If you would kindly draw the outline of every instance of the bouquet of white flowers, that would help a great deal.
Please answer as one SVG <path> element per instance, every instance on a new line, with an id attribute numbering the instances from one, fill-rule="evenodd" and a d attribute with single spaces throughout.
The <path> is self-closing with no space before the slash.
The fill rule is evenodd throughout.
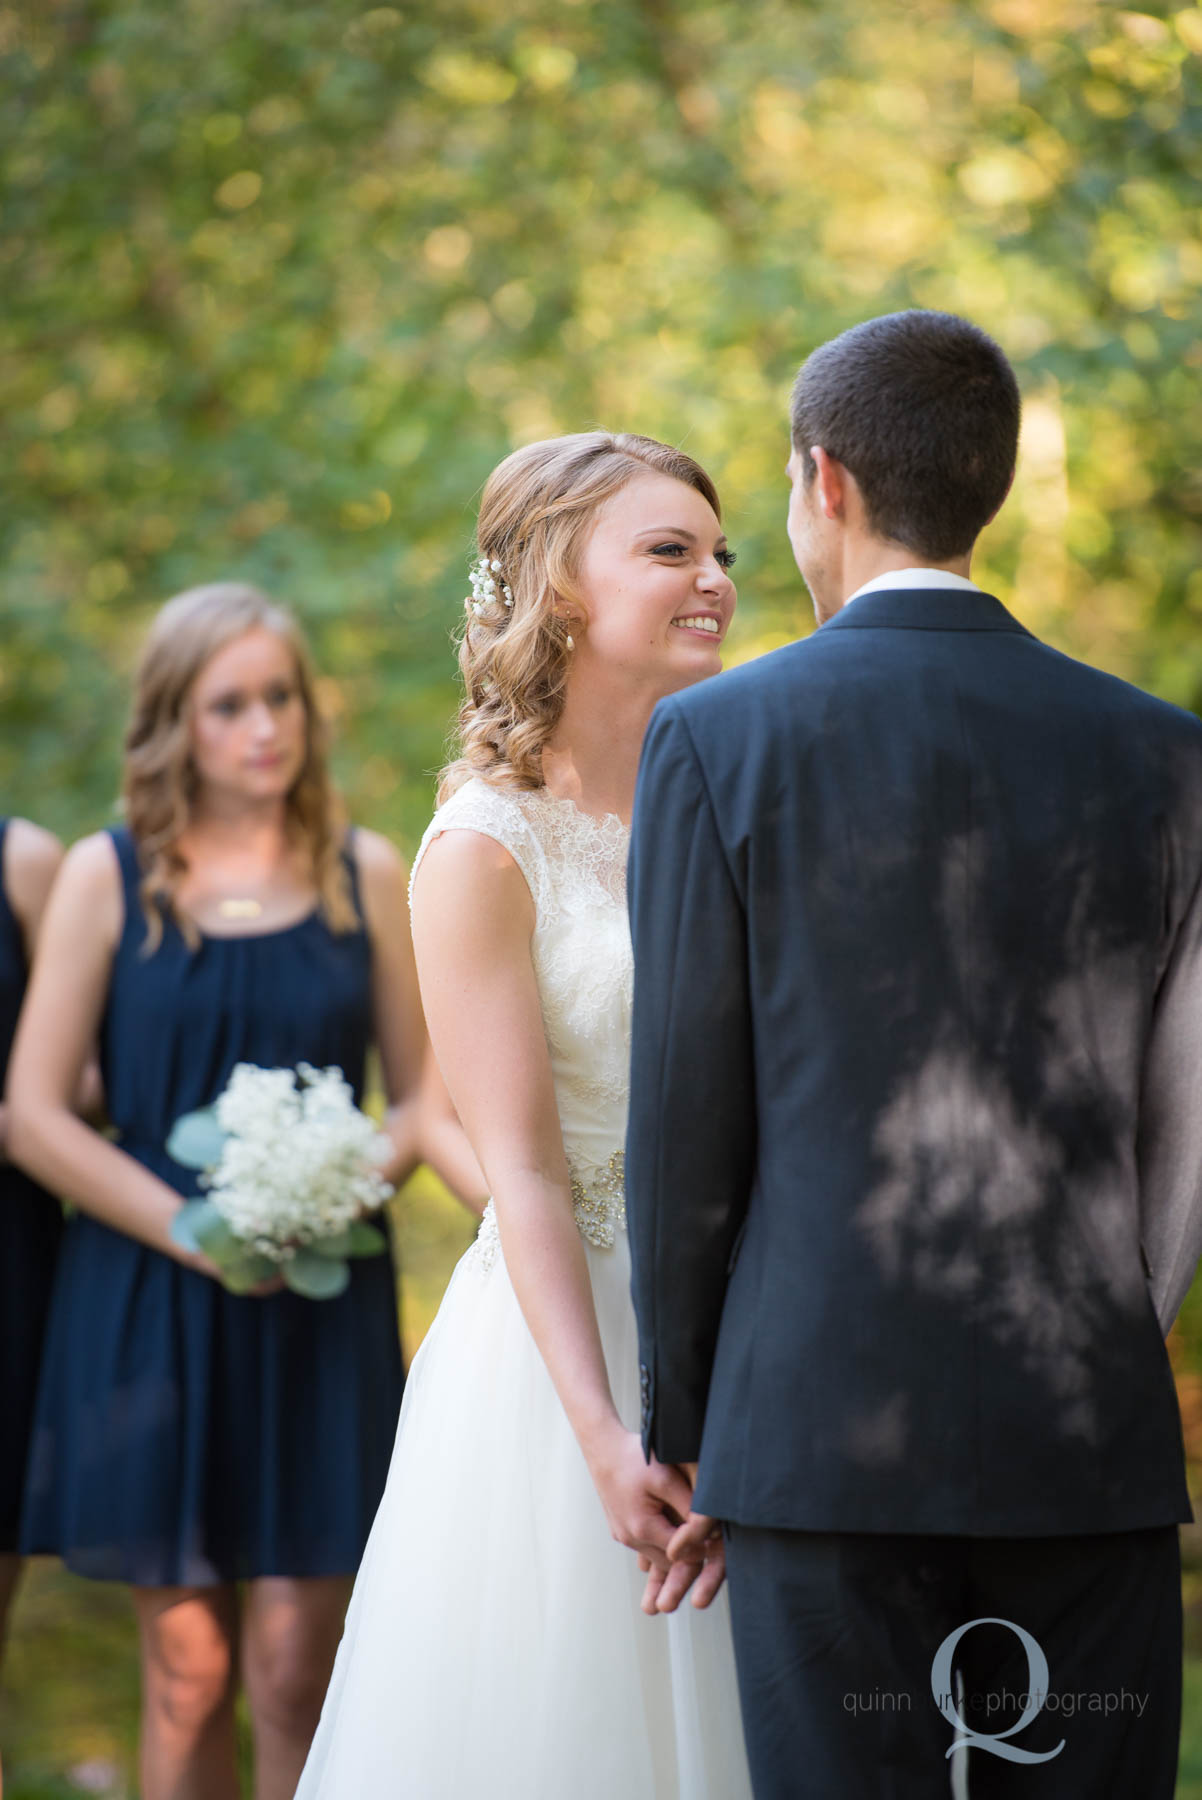
<path id="1" fill-rule="evenodd" d="M 391 1143 L 354 1103 L 353 1092 L 339 1068 L 267 1069 L 241 1062 L 215 1105 L 182 1116 L 173 1127 L 166 1149 L 177 1163 L 203 1171 L 199 1181 L 211 1197 L 186 1202 L 171 1222 L 171 1235 L 178 1244 L 207 1255 L 219 1268 L 226 1287 L 243 1293 L 278 1272 L 293 1291 L 312 1298 L 332 1297 L 346 1289 L 349 1279 L 348 1257 L 383 1254 L 387 1244 L 380 1230 L 362 1220 L 361 1213 L 378 1208 L 393 1191 L 378 1172 L 391 1153 Z"/>

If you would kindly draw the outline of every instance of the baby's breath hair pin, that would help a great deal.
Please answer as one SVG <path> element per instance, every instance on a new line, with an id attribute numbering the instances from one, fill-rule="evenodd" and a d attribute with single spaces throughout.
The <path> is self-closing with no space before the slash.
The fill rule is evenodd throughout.
<path id="1" fill-rule="evenodd" d="M 501 603 L 507 608 L 512 608 L 514 602 L 511 588 L 501 576 L 501 564 L 499 560 L 482 557 L 469 569 L 472 595 L 467 603 L 479 618 L 490 604 Z"/>

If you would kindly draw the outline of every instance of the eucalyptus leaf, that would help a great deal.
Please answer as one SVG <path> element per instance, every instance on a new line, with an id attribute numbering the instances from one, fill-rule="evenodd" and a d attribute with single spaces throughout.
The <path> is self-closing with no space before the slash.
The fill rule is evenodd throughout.
<path id="1" fill-rule="evenodd" d="M 383 1230 L 363 1220 L 354 1220 L 349 1228 L 350 1246 L 346 1254 L 353 1257 L 365 1257 L 385 1254 L 388 1247 L 386 1235 Z"/>
<path id="2" fill-rule="evenodd" d="M 340 1232 L 315 1239 L 306 1247 L 315 1254 L 327 1259 L 374 1256 L 385 1253 L 388 1244 L 381 1231 L 362 1220 L 355 1220 Z"/>
<path id="3" fill-rule="evenodd" d="M 220 1264 L 241 1260 L 244 1255 L 243 1247 L 225 1219 L 210 1200 L 198 1203 L 190 1203 L 197 1207 L 191 1222 L 191 1230 L 201 1251 Z"/>
<path id="4" fill-rule="evenodd" d="M 215 1107 L 210 1106 L 183 1115 L 176 1121 L 167 1140 L 166 1149 L 174 1161 L 184 1167 L 195 1169 L 206 1169 L 217 1166 L 228 1135 L 217 1122 Z"/>
<path id="5" fill-rule="evenodd" d="M 223 1283 L 228 1290 L 236 1294 L 245 1294 L 262 1282 L 268 1280 L 278 1273 L 278 1267 L 272 1260 L 264 1256 L 253 1253 L 221 1265 L 221 1275 Z"/>
<path id="6" fill-rule="evenodd" d="M 350 1272 L 345 1260 L 336 1260 L 316 1255 L 308 1248 L 301 1248 L 281 1266 L 281 1272 L 288 1287 L 302 1296 L 314 1299 L 332 1298 L 343 1292 L 349 1284 Z"/>
<path id="7" fill-rule="evenodd" d="M 185 1202 L 169 1222 L 169 1235 L 174 1242 L 190 1252 L 200 1253 L 200 1245 L 195 1235 L 194 1224 L 196 1214 L 209 1206 L 210 1202 L 193 1200 Z"/>
<path id="8" fill-rule="evenodd" d="M 341 1259 L 353 1254 L 353 1238 L 352 1231 L 349 1227 L 339 1232 L 315 1238 L 306 1248 L 316 1255 L 326 1259 Z"/>

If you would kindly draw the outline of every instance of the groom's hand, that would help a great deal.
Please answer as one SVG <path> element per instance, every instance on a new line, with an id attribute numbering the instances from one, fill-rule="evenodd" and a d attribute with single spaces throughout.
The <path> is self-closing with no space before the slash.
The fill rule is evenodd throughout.
<path id="1" fill-rule="evenodd" d="M 651 1616 L 675 1611 L 686 1594 L 692 1588 L 692 1604 L 699 1609 L 709 1606 L 725 1579 L 724 1541 L 719 1527 L 714 1520 L 693 1511 L 691 1506 L 687 1517 L 667 1546 L 671 1566 L 666 1571 L 643 1556 L 639 1560 L 640 1569 L 648 1576 L 641 1604 L 643 1612 Z M 679 1465 L 691 1488 L 695 1490 L 698 1467 L 696 1461 Z"/>
<path id="2" fill-rule="evenodd" d="M 641 1558 L 640 1565 L 648 1577 L 641 1605 L 644 1612 L 650 1615 L 674 1612 L 690 1588 L 692 1605 L 699 1610 L 707 1607 L 717 1594 L 725 1578 L 725 1548 L 720 1526 L 708 1516 L 690 1512 L 689 1516 L 672 1537 L 667 1550 L 671 1565 L 666 1573 Z"/>

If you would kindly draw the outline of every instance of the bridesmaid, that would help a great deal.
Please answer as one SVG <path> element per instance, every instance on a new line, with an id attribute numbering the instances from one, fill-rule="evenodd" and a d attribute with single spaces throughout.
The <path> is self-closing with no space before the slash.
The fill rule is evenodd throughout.
<path id="1" fill-rule="evenodd" d="M 2 1654 L 9 1610 L 22 1565 L 16 1552 L 22 1486 L 45 1323 L 62 1226 L 60 1204 L 6 1159 L 7 1107 L 0 1102 L 0 1366 L 0 1650 Z M 63 856 L 55 836 L 24 819 L 0 819 L 0 1091 L 26 985 L 27 968 L 50 886 Z"/>
<path id="2" fill-rule="evenodd" d="M 237 1794 L 234 1697 L 240 1675 L 252 1719 L 258 1800 L 291 1797 L 320 1711 L 350 1587 L 386 1477 L 403 1381 L 390 1257 L 353 1261 L 351 1286 L 337 1299 L 313 1303 L 275 1285 L 239 1298 L 225 1291 L 208 1261 L 173 1244 L 167 1227 L 196 1180 L 165 1153 L 174 1119 L 218 1096 L 235 1063 L 339 1065 L 360 1096 L 369 1042 L 378 1049 L 395 1155 L 387 1176 L 402 1182 L 425 1152 L 455 1188 L 481 1197 L 485 1186 L 464 1139 L 443 1113 L 427 1133 L 419 1098 L 427 1050 L 408 933 L 404 868 L 388 841 L 364 830 L 346 836 L 328 774 L 308 655 L 293 617 L 251 587 L 219 583 L 177 595 L 157 616 L 143 655 L 125 747 L 125 827 L 83 840 L 69 852 L 51 900 L 12 1063 L 10 1132 L 14 1157 L 80 1209 L 66 1230 L 48 1329 L 22 1529 L 24 1550 L 57 1552 L 80 1575 L 131 1583 L 141 1636 L 143 1704 L 140 1763 L 143 1800 L 229 1800 Z M 105 1141 L 72 1116 L 67 1101 L 95 1032 L 116 1142 Z"/>

